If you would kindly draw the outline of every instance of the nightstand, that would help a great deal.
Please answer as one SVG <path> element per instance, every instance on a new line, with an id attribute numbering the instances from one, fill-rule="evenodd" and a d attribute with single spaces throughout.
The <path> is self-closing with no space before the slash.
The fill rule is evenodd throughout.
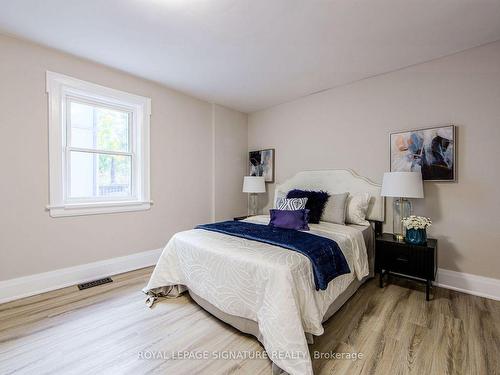
<path id="1" fill-rule="evenodd" d="M 398 276 L 402 276 L 417 281 L 424 281 L 426 284 L 426 300 L 429 301 L 429 292 L 436 275 L 437 269 L 437 239 L 428 239 L 426 245 L 414 245 L 394 239 L 392 234 L 384 233 L 376 237 L 375 269 L 379 274 L 380 287 L 383 288 L 383 277 L 388 274 L 394 274 Z"/>
<path id="2" fill-rule="evenodd" d="M 251 217 L 251 215 L 245 215 L 247 216 L 233 217 L 235 218 L 232 220 L 237 221 L 243 220 L 249 217 Z"/>

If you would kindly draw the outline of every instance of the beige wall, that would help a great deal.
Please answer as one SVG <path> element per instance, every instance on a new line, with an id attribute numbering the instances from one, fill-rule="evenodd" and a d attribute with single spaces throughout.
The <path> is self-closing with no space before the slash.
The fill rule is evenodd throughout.
<path id="1" fill-rule="evenodd" d="M 218 105 L 214 106 L 214 147 L 215 167 L 214 193 L 215 215 L 214 220 L 219 221 L 231 219 L 237 216 L 241 216 L 247 214 L 247 195 L 242 192 L 242 187 L 243 177 L 247 171 L 247 161 L 248 157 L 247 150 L 248 139 L 247 120 L 247 115 Z"/>
<path id="2" fill-rule="evenodd" d="M 500 185 L 500 41 L 451 56 L 313 95 L 249 115 L 249 149 L 276 147 L 276 174 L 278 183 L 303 169 L 350 168 L 380 183 L 383 172 L 389 170 L 389 131 L 452 124 L 458 125 L 458 183 L 425 182 L 425 199 L 416 202 L 415 213 L 431 216 L 435 223 L 429 234 L 439 239 L 439 267 L 456 271 L 500 278 L 499 250 L 500 246 L 500 196 L 498 192 Z M 387 202 L 388 214 L 392 211 L 391 202 Z M 392 217 L 386 216 L 387 222 L 392 224 Z"/>
<path id="3" fill-rule="evenodd" d="M 173 233 L 211 220 L 214 215 L 221 217 L 246 211 L 246 201 L 234 198 L 239 196 L 241 188 L 234 182 L 242 179 L 241 165 L 219 159 L 223 167 L 214 166 L 214 143 L 218 147 L 216 155 L 239 160 L 243 151 L 226 140 L 225 132 L 236 135 L 246 151 L 246 115 L 217 108 L 214 122 L 212 105 L 153 83 L 88 61 L 20 40 L 0 35 L 0 144 L 1 150 L 0 167 L 1 171 L 0 192 L 1 199 L 0 220 L 0 280 L 22 276 L 163 247 Z M 69 75 L 81 79 L 152 98 L 151 139 L 151 191 L 154 204 L 150 211 L 61 218 L 51 218 L 44 209 L 48 202 L 48 147 L 47 98 L 45 92 L 45 74 L 47 70 Z M 222 183 L 234 181 L 232 185 L 221 188 L 228 197 L 226 201 L 219 199 L 213 204 L 213 179 Z M 230 129 L 233 119 L 236 124 L 237 130 Z"/>
<path id="4" fill-rule="evenodd" d="M 496 191 L 500 183 L 498 175 L 500 130 L 500 43 L 495 43 L 445 58 L 317 94 L 250 115 L 247 135 L 247 116 L 220 106 L 215 106 L 142 79 L 84 60 L 37 45 L 0 35 L 0 159 L 2 208 L 0 212 L 0 280 L 32 274 L 162 247 L 173 233 L 213 219 L 222 220 L 246 213 L 246 196 L 240 192 L 242 177 L 246 172 L 246 149 L 276 147 L 276 179 L 282 181 L 299 170 L 348 167 L 379 182 L 384 171 L 388 170 L 388 135 L 389 131 L 452 123 L 458 126 L 458 183 L 425 183 L 425 200 L 417 202 L 415 212 L 433 217 L 435 223 L 430 233 L 440 239 L 439 258 L 441 268 L 500 278 L 497 250 L 500 242 L 499 220 L 500 199 Z M 45 70 L 50 70 L 152 98 L 151 143 L 151 182 L 154 205 L 150 211 L 52 219 L 44 209 L 48 201 L 48 169 L 47 102 L 45 91 Z"/>

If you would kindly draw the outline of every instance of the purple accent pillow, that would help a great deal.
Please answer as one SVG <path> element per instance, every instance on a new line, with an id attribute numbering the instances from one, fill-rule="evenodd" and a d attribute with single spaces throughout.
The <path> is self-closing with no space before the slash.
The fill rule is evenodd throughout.
<path id="1" fill-rule="evenodd" d="M 286 210 L 270 209 L 270 218 L 269 226 L 287 229 L 304 230 L 309 230 L 308 222 L 309 210 L 307 209 L 293 210 Z"/>
<path id="2" fill-rule="evenodd" d="M 288 192 L 287 198 L 307 198 L 307 202 L 305 208 L 310 210 L 309 217 L 309 222 L 311 223 L 318 224 L 320 221 L 325 207 L 328 200 L 330 196 L 327 192 L 323 191 L 312 191 L 295 189 Z"/>

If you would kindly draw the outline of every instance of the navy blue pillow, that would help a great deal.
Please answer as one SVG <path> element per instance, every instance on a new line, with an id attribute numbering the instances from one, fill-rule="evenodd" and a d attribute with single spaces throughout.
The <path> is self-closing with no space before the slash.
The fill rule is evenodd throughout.
<path id="1" fill-rule="evenodd" d="M 328 200 L 330 196 L 327 192 L 323 191 L 311 191 L 295 189 L 288 192 L 287 198 L 308 198 L 305 208 L 310 210 L 309 215 L 309 223 L 314 223 L 316 224 L 320 222 L 324 209 Z"/>

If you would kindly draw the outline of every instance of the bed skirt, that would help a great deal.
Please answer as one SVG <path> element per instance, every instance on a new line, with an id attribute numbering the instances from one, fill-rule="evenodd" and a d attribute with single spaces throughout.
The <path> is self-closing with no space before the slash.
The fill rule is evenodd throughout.
<path id="1" fill-rule="evenodd" d="M 225 313 L 207 301 L 190 290 L 188 290 L 190 296 L 197 304 L 212 315 L 242 332 L 254 336 L 260 341 L 262 341 L 258 325 L 258 323 L 252 320 Z M 348 300 L 370 276 L 368 276 L 360 281 L 356 279 L 349 285 L 347 289 L 342 292 L 329 307 L 323 319 L 323 323 L 332 317 Z M 286 375 L 287 373 L 282 370 L 273 361 L 272 368 L 272 375 Z M 314 343 L 314 337 L 311 333 L 305 332 L 306 339 L 309 345 Z"/>

